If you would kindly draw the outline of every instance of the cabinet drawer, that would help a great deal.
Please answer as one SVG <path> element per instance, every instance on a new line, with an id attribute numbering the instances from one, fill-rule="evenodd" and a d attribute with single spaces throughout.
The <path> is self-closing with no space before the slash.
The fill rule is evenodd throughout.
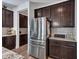
<path id="1" fill-rule="evenodd" d="M 77 43 L 76 45 L 76 42 L 73 42 L 63 41 L 62 45 L 65 46 L 76 47 Z"/>
<path id="2" fill-rule="evenodd" d="M 75 42 L 63 41 L 55 40 L 51 39 L 53 40 L 50 39 L 49 41 L 49 45 L 58 45 L 65 46 L 76 47 L 77 45 L 77 43 Z"/>
<path id="3" fill-rule="evenodd" d="M 61 45 L 62 43 L 62 41 L 55 40 L 51 39 L 53 40 L 50 39 L 49 41 L 49 45 Z"/>

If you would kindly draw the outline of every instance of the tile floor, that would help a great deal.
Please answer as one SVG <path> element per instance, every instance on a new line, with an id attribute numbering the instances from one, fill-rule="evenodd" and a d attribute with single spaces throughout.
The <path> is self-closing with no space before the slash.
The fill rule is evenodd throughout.
<path id="1" fill-rule="evenodd" d="M 28 55 L 27 50 L 27 45 L 23 45 L 23 46 L 17 49 L 15 49 L 11 50 L 25 57 L 25 59 L 36 59 Z M 47 58 L 50 59 L 54 59 L 52 58 Z"/>

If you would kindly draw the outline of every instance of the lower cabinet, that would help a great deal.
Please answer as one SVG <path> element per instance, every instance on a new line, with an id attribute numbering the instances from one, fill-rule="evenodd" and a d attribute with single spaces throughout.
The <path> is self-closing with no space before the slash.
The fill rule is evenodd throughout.
<path id="1" fill-rule="evenodd" d="M 74 47 L 62 46 L 62 50 L 60 51 L 62 51 L 61 55 L 62 59 L 77 59 L 76 51 L 76 47 Z"/>
<path id="2" fill-rule="evenodd" d="M 73 43 L 66 41 L 51 40 L 50 38 L 49 43 L 49 57 L 52 57 L 54 59 L 77 59 L 77 53 L 76 46 L 76 42 L 71 42 Z"/>
<path id="3" fill-rule="evenodd" d="M 20 35 L 20 41 L 19 39 L 20 43 L 19 41 L 20 45 L 19 43 L 20 46 L 27 44 L 27 38 L 28 40 L 27 35 L 28 34 L 22 34 L 24 35 Z"/>
<path id="4" fill-rule="evenodd" d="M 60 52 L 61 48 L 62 47 L 55 45 L 51 45 L 53 46 L 48 46 L 50 47 L 49 50 L 49 56 L 54 58 L 57 59 L 62 59 L 60 58 L 61 54 L 60 56 L 61 50 Z"/>
<path id="5" fill-rule="evenodd" d="M 16 36 L 5 36 L 7 37 L 2 37 L 2 46 L 8 49 L 10 49 L 10 50 L 15 48 L 16 42 Z"/>

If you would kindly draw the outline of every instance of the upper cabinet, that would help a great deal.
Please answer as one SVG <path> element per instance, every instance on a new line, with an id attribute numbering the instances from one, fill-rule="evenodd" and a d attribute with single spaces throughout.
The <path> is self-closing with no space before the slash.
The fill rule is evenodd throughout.
<path id="1" fill-rule="evenodd" d="M 51 14 L 52 26 L 55 27 L 74 27 L 74 25 L 75 21 L 73 20 L 75 20 L 74 17 L 74 11 L 75 13 L 74 8 L 74 2 L 72 1 L 66 1 L 68 2 L 59 3 L 61 4 L 52 5 L 51 8 Z"/>
<path id="2" fill-rule="evenodd" d="M 39 9 L 35 9 L 35 18 L 40 17 L 42 17 L 42 9 L 41 8 Z"/>
<path id="3" fill-rule="evenodd" d="M 3 8 L 2 11 L 2 27 L 13 27 L 13 11 L 8 10 Z"/>
<path id="4" fill-rule="evenodd" d="M 19 15 L 19 24 L 20 28 L 27 28 L 28 26 L 28 17 L 24 15 L 20 14 Z"/>
<path id="5" fill-rule="evenodd" d="M 42 16 L 44 17 L 48 17 L 46 18 L 50 19 L 50 7 L 46 7 L 42 8 Z"/>
<path id="6" fill-rule="evenodd" d="M 75 26 L 75 3 L 74 0 L 65 1 L 65 2 L 59 3 L 59 4 L 51 5 L 52 6 L 44 7 L 45 8 L 35 9 L 35 16 L 36 18 L 40 16 L 40 17 L 47 17 L 49 20 L 51 20 L 51 25 L 52 25 L 52 27 L 74 27 Z M 40 15 L 38 16 L 38 15 Z"/>

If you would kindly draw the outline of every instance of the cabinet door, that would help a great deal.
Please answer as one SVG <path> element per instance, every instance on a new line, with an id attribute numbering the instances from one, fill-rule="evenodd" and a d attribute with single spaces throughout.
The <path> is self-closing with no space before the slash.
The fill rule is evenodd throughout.
<path id="1" fill-rule="evenodd" d="M 42 17 L 42 9 L 36 9 L 35 12 L 35 18 Z"/>
<path id="2" fill-rule="evenodd" d="M 19 16 L 19 23 L 20 29 L 22 27 L 23 19 L 23 17 L 20 13 Z"/>
<path id="3" fill-rule="evenodd" d="M 45 17 L 47 17 L 50 21 L 50 6 L 42 8 L 42 16 Z"/>
<path id="4" fill-rule="evenodd" d="M 63 9 L 61 15 L 63 15 L 63 21 L 64 25 L 62 26 L 70 27 L 74 27 L 75 20 L 74 22 L 75 19 L 73 18 L 75 17 L 74 12 L 75 12 L 74 9 L 74 2 L 72 1 L 68 1 L 62 4 L 63 5 Z M 62 17 L 61 18 L 62 20 Z M 62 22 L 61 21 L 61 23 L 62 23 Z"/>
<path id="5" fill-rule="evenodd" d="M 6 27 L 13 27 L 13 12 L 8 10 L 7 9 L 5 13 L 6 23 Z"/>
<path id="6" fill-rule="evenodd" d="M 77 59 L 76 48 L 77 47 L 73 47 L 63 46 L 61 51 L 62 53 L 62 59 Z"/>
<path id="7" fill-rule="evenodd" d="M 57 4 L 51 6 L 51 18 L 53 22 L 52 21 L 52 26 L 55 27 L 73 27 L 74 25 L 74 2 L 70 1 L 66 1 L 68 2 L 65 2 Z"/>
<path id="8" fill-rule="evenodd" d="M 56 59 L 60 59 L 61 53 L 61 47 L 58 45 L 51 45 L 53 46 L 49 46 L 49 56 Z"/>
<path id="9" fill-rule="evenodd" d="M 24 27 L 27 28 L 28 26 L 28 17 L 26 16 L 24 16 L 24 20 L 23 24 L 24 22 Z"/>
<path id="10" fill-rule="evenodd" d="M 19 20 L 20 23 L 19 26 L 20 24 L 20 28 L 27 28 L 28 26 L 28 18 L 27 20 L 28 17 L 20 14 L 19 17 L 20 22 Z"/>
<path id="11" fill-rule="evenodd" d="M 6 37 L 2 37 L 2 46 L 5 47 L 5 41 Z"/>
<path id="12" fill-rule="evenodd" d="M 5 17 L 5 9 L 2 9 L 2 27 L 5 27 L 6 24 L 4 23 L 6 22 Z"/>
<path id="13" fill-rule="evenodd" d="M 27 44 L 27 35 L 26 34 L 24 35 L 20 35 L 20 46 Z"/>
<path id="14" fill-rule="evenodd" d="M 2 40 L 3 45 L 2 46 L 9 49 L 14 49 L 16 44 L 15 36 L 10 36 L 12 37 L 4 37 Z"/>
<path id="15" fill-rule="evenodd" d="M 54 27 L 58 27 L 62 24 L 60 22 L 61 18 L 60 20 L 61 14 L 62 13 L 58 12 L 58 8 L 60 8 L 60 5 L 56 4 L 58 5 L 52 5 L 51 8 L 51 14 L 52 26 Z"/>

